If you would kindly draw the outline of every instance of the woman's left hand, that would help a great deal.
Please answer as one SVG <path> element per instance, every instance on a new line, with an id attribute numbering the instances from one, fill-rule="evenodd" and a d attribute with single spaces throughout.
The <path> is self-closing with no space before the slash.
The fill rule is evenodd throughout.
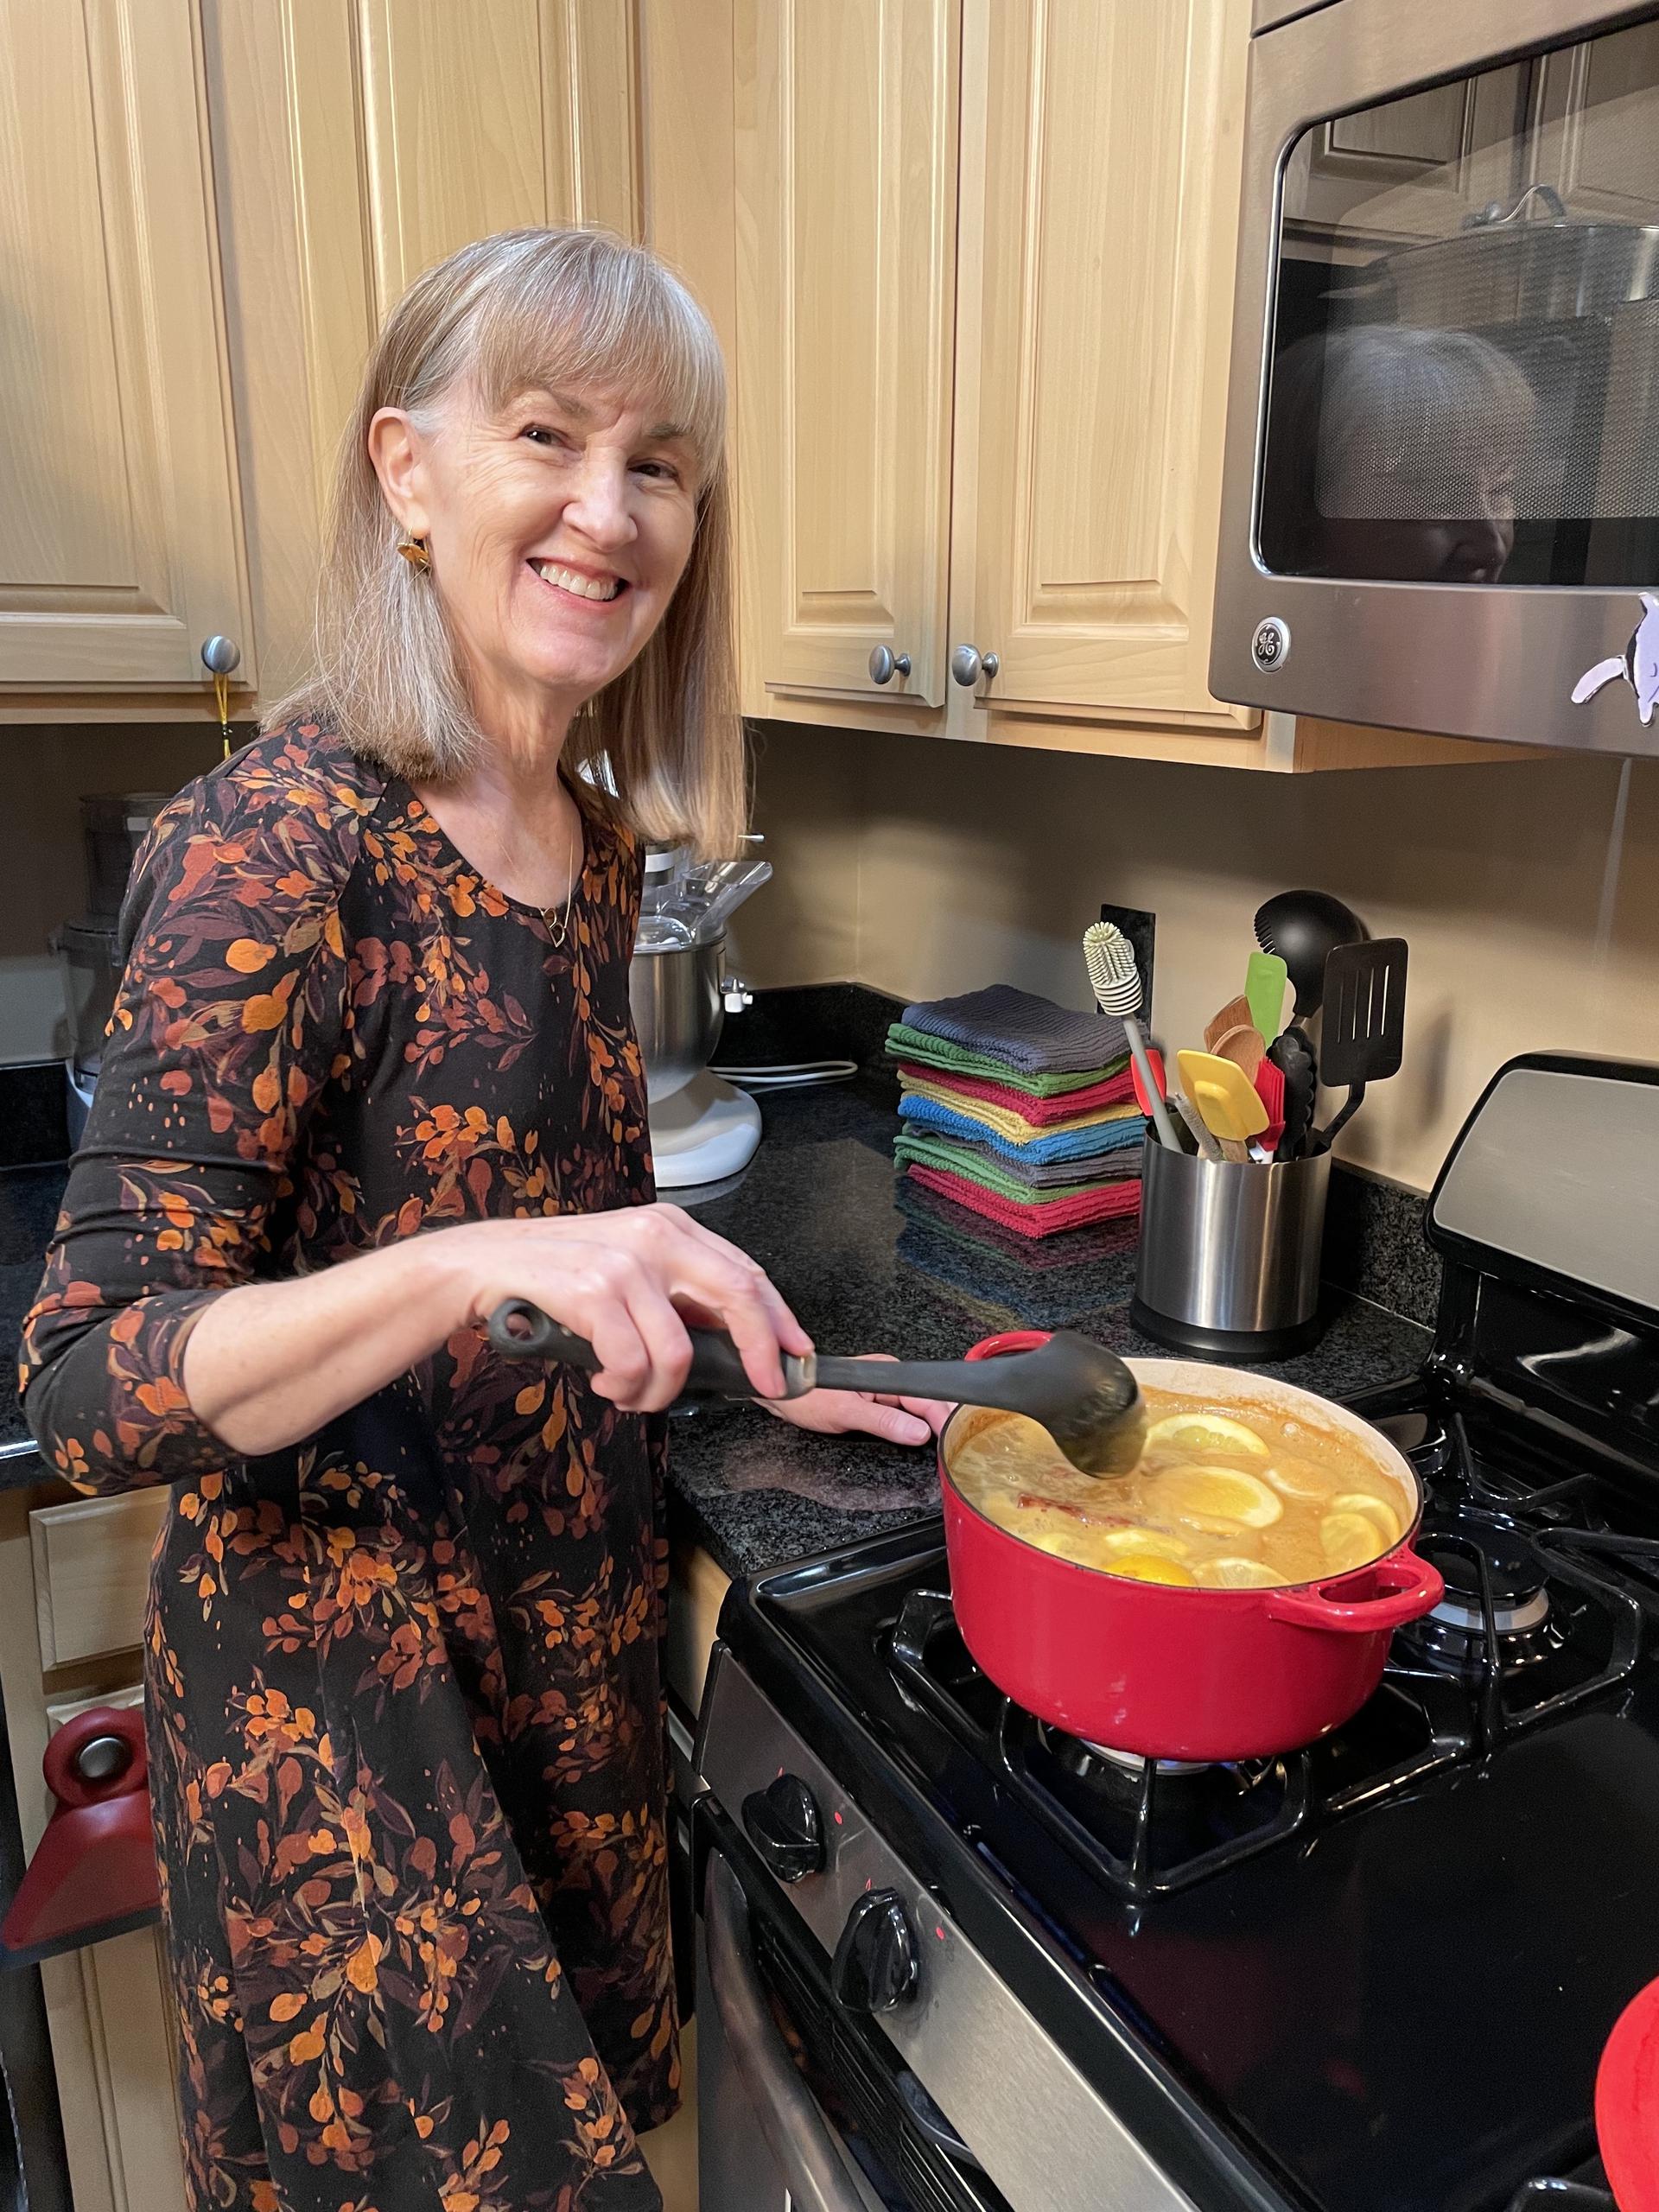
<path id="1" fill-rule="evenodd" d="M 929 1443 L 939 1432 L 953 1408 L 948 1403 L 882 1393 L 819 1389 L 790 1401 L 762 1402 L 775 1417 L 808 1431 L 829 1434 L 865 1433 L 898 1444 L 918 1446 Z M 873 1364 L 893 1357 L 887 1354 L 864 1355 Z"/>

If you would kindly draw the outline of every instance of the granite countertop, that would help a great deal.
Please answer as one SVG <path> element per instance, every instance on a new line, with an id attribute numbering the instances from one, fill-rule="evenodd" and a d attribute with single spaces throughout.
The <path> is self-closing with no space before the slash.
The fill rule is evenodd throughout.
<path id="1" fill-rule="evenodd" d="M 753 1165 L 735 1184 L 696 1203 L 696 1217 L 751 1252 L 774 1278 L 819 1344 L 834 1352 L 893 1351 L 921 1357 L 955 1357 L 978 1338 L 1014 1326 L 1077 1326 L 1119 1352 L 1157 1353 L 1127 1319 L 1135 1266 L 1135 1232 L 1117 1226 L 1077 1231 L 1033 1252 L 993 1249 L 948 1205 L 898 1190 L 890 1154 L 895 1123 L 891 1090 L 865 1084 L 770 1096 L 762 1101 L 766 1135 Z M 938 1491 L 932 1454 L 861 1438 L 808 1435 L 753 1408 L 732 1405 L 677 1414 L 671 1425 L 671 1498 L 676 1531 L 701 1541 L 734 1577 L 895 1526 L 934 1509 Z M 16 1329 L 38 1284 L 41 1255 L 62 1191 L 65 1169 L 51 1166 L 0 1172 L 0 1330 L 9 1331 L 0 1376 L 0 1484 L 40 1479 L 14 1389 Z M 1410 1374 L 1429 1349 L 1427 1330 L 1362 1299 L 1332 1293 L 1327 1331 L 1317 1349 L 1265 1370 L 1337 1397 Z"/>

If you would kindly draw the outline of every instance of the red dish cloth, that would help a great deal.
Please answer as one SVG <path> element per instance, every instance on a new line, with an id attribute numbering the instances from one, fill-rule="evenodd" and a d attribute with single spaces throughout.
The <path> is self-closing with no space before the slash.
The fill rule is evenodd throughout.
<path id="1" fill-rule="evenodd" d="M 899 1062 L 900 1077 L 918 1079 L 1011 1110 L 1036 1128 L 1066 1122 L 1097 1109 L 1132 1102 L 1135 1096 L 1132 1072 L 1128 1070 L 1084 1088 L 1044 1098 L 991 1080 L 940 1067 Z"/>
<path id="2" fill-rule="evenodd" d="M 1141 1195 L 1140 1179 L 1118 1180 L 1086 1193 L 1059 1200 L 1025 1202 L 1010 1200 L 964 1177 L 912 1162 L 906 1172 L 922 1186 L 1028 1238 L 1039 1238 L 1087 1224 L 1137 1212 Z"/>

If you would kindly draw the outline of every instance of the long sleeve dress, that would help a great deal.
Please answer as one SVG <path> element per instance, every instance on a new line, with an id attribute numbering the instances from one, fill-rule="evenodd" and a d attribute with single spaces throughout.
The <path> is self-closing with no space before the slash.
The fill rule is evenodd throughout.
<path id="1" fill-rule="evenodd" d="M 618 1412 L 570 1371 L 499 1360 L 474 1330 L 294 1449 L 238 1461 L 193 1413 L 181 1381 L 184 1344 L 211 1300 L 251 1279 L 292 1277 L 461 1220 L 613 1210 L 651 1197 L 644 1081 L 626 996 L 639 870 L 629 841 L 592 819 L 565 930 L 480 879 L 410 790 L 313 726 L 266 735 L 192 786 L 160 818 L 126 904 L 124 974 L 93 1109 L 23 1341 L 28 1414 L 48 1464 L 86 1492 L 174 1485 L 153 1567 L 144 1656 L 150 1770 L 167 1934 L 179 2003 L 188 2185 L 200 2212 L 638 2212 L 661 2205 L 634 2139 L 677 2103 L 658 1656 L 665 1574 L 659 1424 Z"/>

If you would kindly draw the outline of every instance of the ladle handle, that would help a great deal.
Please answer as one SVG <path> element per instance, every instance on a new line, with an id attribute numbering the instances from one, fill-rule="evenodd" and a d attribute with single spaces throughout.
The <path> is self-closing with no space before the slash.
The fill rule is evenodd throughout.
<path id="1" fill-rule="evenodd" d="M 820 1388 L 967 1403 L 1046 1418 L 1052 1389 L 1040 1389 L 1033 1404 L 1033 1352 L 992 1361 L 879 1362 L 843 1357 L 783 1355 L 786 1400 Z M 507 1300 L 491 1313 L 486 1331 L 493 1346 L 505 1357 L 555 1361 L 593 1373 L 602 1364 L 593 1345 L 528 1300 Z M 692 1360 L 686 1387 L 689 1394 L 743 1399 L 760 1399 L 731 1338 L 722 1332 L 691 1329 Z M 1037 1359 L 1037 1375 L 1043 1373 L 1044 1362 Z"/>
<path id="2" fill-rule="evenodd" d="M 503 1301 L 491 1314 L 486 1331 L 493 1348 L 507 1357 L 554 1361 L 594 1373 L 602 1364 L 592 1344 L 562 1325 L 531 1301 L 514 1299 Z M 689 1393 L 734 1398 L 760 1398 L 731 1338 L 721 1331 L 690 1329 L 692 1360 L 686 1387 Z M 819 1386 L 816 1356 L 782 1355 L 786 1400 L 798 1397 Z"/>

